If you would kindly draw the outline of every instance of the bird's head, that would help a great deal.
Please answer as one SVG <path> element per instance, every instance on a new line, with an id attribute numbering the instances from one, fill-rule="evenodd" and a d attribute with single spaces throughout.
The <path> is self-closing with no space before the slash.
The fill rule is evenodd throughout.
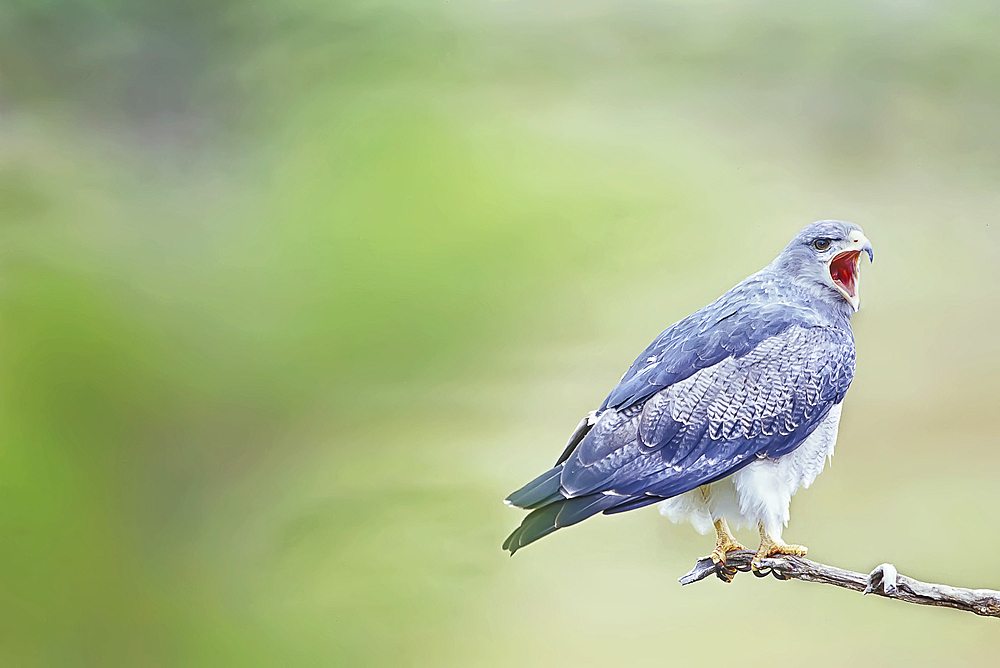
<path id="1" fill-rule="evenodd" d="M 859 226 L 854 223 L 832 220 L 814 222 L 799 232 L 772 264 L 773 268 L 824 300 L 839 304 L 847 303 L 856 312 L 859 307 L 859 269 L 861 253 L 867 253 L 871 262 L 873 258 L 873 248 Z"/>

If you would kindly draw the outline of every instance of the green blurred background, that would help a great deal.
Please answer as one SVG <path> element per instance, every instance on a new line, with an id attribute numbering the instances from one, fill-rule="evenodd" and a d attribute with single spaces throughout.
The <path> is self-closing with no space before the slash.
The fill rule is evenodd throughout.
<path id="1" fill-rule="evenodd" d="M 855 319 L 859 363 L 833 467 L 794 502 L 788 537 L 821 561 L 863 571 L 891 560 L 907 575 L 959 585 L 1000 588 L 996 424 L 999 364 L 1000 15 L 994 2 L 468 1 L 5 0 L 0 10 L 0 658 L 4 665 L 292 665 L 539 666 L 727 663 L 793 665 L 992 663 L 1000 649 L 998 622 L 954 611 L 911 606 L 821 586 L 740 578 L 682 588 L 675 582 L 713 542 L 648 510 L 582 523 L 507 559 L 499 544 L 522 517 L 500 499 L 551 464 L 580 417 L 597 406 L 635 356 L 658 332 L 770 261 L 799 228 L 820 217 L 856 220 L 875 243 L 877 263 L 863 267 L 863 310 Z"/>

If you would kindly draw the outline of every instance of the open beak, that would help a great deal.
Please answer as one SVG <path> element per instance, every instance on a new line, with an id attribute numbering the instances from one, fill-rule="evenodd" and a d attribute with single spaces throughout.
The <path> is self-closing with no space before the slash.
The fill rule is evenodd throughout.
<path id="1" fill-rule="evenodd" d="M 868 239 L 859 231 L 854 231 L 851 236 L 851 241 L 847 248 L 836 255 L 828 262 L 828 270 L 835 285 L 856 312 L 860 307 L 859 286 L 859 269 L 861 253 L 865 252 L 869 255 L 870 262 L 873 261 L 873 248 Z"/>

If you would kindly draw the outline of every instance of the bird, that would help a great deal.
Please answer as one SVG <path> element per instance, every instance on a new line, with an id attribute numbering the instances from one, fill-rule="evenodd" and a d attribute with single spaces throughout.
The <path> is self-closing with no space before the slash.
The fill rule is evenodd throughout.
<path id="1" fill-rule="evenodd" d="M 660 512 L 677 523 L 688 521 L 703 535 L 715 527 L 716 545 L 710 558 L 724 568 L 728 552 L 747 549 L 736 540 L 730 525 L 756 527 L 761 539 L 750 566 L 759 571 L 763 559 L 775 555 L 803 556 L 808 548 L 783 542 L 782 533 L 788 522 L 791 497 L 801 488 L 809 487 L 833 455 L 844 398 L 854 377 L 856 357 L 851 317 L 860 308 L 860 255 L 874 260 L 873 246 L 856 223 L 823 219 L 803 228 L 770 264 L 743 280 L 714 301 L 665 329 L 635 360 L 601 404 L 580 421 L 554 466 L 505 498 L 506 505 L 531 511 L 502 545 L 511 554 L 538 539 L 600 513 L 612 515 L 660 502 Z"/>

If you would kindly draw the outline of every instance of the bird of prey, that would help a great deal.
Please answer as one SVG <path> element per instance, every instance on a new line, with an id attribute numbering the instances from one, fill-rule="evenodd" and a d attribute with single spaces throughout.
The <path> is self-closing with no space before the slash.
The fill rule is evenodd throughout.
<path id="1" fill-rule="evenodd" d="M 813 482 L 833 453 L 844 398 L 855 373 L 855 345 L 849 317 L 859 309 L 859 265 L 862 252 L 873 260 L 873 247 L 857 224 L 828 219 L 806 226 L 769 265 L 747 278 L 708 305 L 667 328 L 636 359 L 600 406 L 580 422 L 554 466 L 509 496 L 506 504 L 532 511 L 502 545 L 511 553 L 547 535 L 599 513 L 614 514 L 662 501 L 661 512 L 676 522 L 688 520 L 703 534 L 714 525 L 718 539 L 711 559 L 724 567 L 728 551 L 744 548 L 734 538 L 728 523 L 757 527 L 761 540 L 752 565 L 758 569 L 763 558 L 777 554 L 804 555 L 807 548 L 782 542 L 782 528 L 787 525 L 791 496 Z"/>

